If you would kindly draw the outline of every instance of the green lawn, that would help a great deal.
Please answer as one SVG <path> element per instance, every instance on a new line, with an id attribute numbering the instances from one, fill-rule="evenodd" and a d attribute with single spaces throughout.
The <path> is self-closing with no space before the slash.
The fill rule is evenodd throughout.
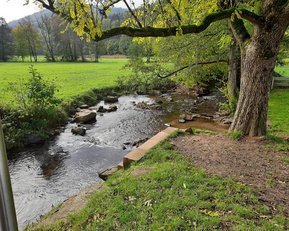
<path id="1" fill-rule="evenodd" d="M 289 135 L 289 89 L 275 89 L 271 92 L 270 96 L 269 105 L 269 118 L 271 122 L 272 126 L 272 132 L 279 134 L 278 133 Z"/>
<path id="2" fill-rule="evenodd" d="M 249 187 L 230 179 L 224 179 L 208 175 L 203 171 L 191 165 L 183 156 L 172 149 L 172 143 L 166 141 L 149 152 L 139 164 L 127 170 L 117 172 L 108 180 L 104 189 L 90 197 L 90 201 L 86 207 L 77 213 L 69 217 L 66 223 L 59 222 L 50 226 L 41 227 L 41 224 L 28 230 L 133 230 L 265 230 L 288 230 L 288 219 L 282 216 L 274 216 L 268 207 L 258 200 L 258 195 Z M 140 175 L 131 173 L 139 170 L 147 174 Z"/>
<path id="3" fill-rule="evenodd" d="M 277 66 L 275 69 L 275 71 L 279 73 L 280 74 L 285 77 L 289 77 L 289 65 L 285 65 L 287 66 Z"/>
<path id="4" fill-rule="evenodd" d="M 127 59 L 116 59 L 102 58 L 99 63 L 35 63 L 34 67 L 47 79 L 55 80 L 58 90 L 57 96 L 65 100 L 94 88 L 99 88 L 115 86 L 117 77 L 127 74 L 127 70 L 123 70 L 122 67 L 127 63 Z M 9 104 L 12 98 L 11 92 L 7 91 L 8 83 L 18 82 L 28 77 L 29 75 L 28 68 L 31 63 L 18 63 L 0 63 L 0 92 L 1 90 L 0 100 L 1 104 Z"/>
<path id="5" fill-rule="evenodd" d="M 279 88 L 272 90 L 270 94 L 269 107 L 269 119 L 272 125 L 271 132 L 278 135 L 285 135 L 285 136 L 289 135 L 289 89 L 277 89 Z M 284 76 L 289 77 L 289 66 L 287 65 L 285 66 L 279 66 L 275 68 L 275 70 Z"/>

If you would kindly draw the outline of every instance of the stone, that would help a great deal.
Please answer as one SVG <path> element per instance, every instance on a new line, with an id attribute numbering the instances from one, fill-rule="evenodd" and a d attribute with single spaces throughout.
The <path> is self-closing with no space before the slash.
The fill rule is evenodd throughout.
<path id="1" fill-rule="evenodd" d="M 222 123 L 223 121 L 223 124 L 230 124 L 234 121 L 233 120 L 232 118 L 226 118 L 228 119 L 223 119 Z"/>
<path id="2" fill-rule="evenodd" d="M 122 144 L 122 148 L 123 150 L 127 149 L 128 146 L 133 147 L 137 147 L 141 145 L 141 144 L 145 142 L 150 138 L 143 138 L 145 139 L 136 140 L 138 141 L 129 142 L 125 142 Z"/>
<path id="3" fill-rule="evenodd" d="M 109 112 L 113 112 L 117 110 L 118 109 L 117 106 L 110 106 L 109 108 L 105 108 L 102 106 L 100 106 L 97 111 L 98 112 L 102 113 Z"/>
<path id="4" fill-rule="evenodd" d="M 118 109 L 117 106 L 113 106 L 109 107 L 107 110 L 106 108 L 107 112 L 113 112 L 117 110 Z"/>
<path id="5" fill-rule="evenodd" d="M 186 114 L 181 114 L 179 117 L 179 119 L 183 119 L 183 121 L 186 117 Z"/>
<path id="6" fill-rule="evenodd" d="M 193 119 L 192 115 L 188 115 L 188 113 L 185 117 L 185 121 L 193 121 Z"/>
<path id="7" fill-rule="evenodd" d="M 202 116 L 199 114 L 192 114 L 192 118 L 194 119 L 195 118 L 200 118 Z"/>
<path id="8" fill-rule="evenodd" d="M 141 144 L 145 142 L 150 138 L 145 138 L 143 139 L 142 139 L 135 141 L 132 143 L 130 144 L 134 147 L 137 147 L 141 145 Z"/>
<path id="9" fill-rule="evenodd" d="M 108 96 L 104 98 L 104 102 L 107 103 L 117 103 L 118 101 L 118 97 L 116 96 Z"/>
<path id="10" fill-rule="evenodd" d="M 80 109 L 88 109 L 90 107 L 88 105 L 84 104 L 82 105 L 80 105 Z"/>
<path id="11" fill-rule="evenodd" d="M 102 112 L 100 113 L 106 112 L 105 108 L 103 106 L 99 106 L 99 107 L 97 111 L 98 112 Z"/>
<path id="12" fill-rule="evenodd" d="M 185 119 L 179 119 L 178 122 L 181 123 L 185 123 L 186 122 Z"/>
<path id="13" fill-rule="evenodd" d="M 98 173 L 98 176 L 105 181 L 107 180 L 109 176 L 110 176 L 117 171 L 118 171 L 118 168 L 116 167 L 112 167 L 114 168 L 107 169 L 103 171 L 100 173 Z"/>
<path id="14" fill-rule="evenodd" d="M 167 123 L 163 124 L 167 127 L 171 127 L 171 124 Z"/>
<path id="15" fill-rule="evenodd" d="M 71 132 L 75 135 L 79 135 L 84 136 L 86 133 L 86 129 L 83 127 L 75 127 L 71 129 Z"/>
<path id="16" fill-rule="evenodd" d="M 89 123 L 94 122 L 96 121 L 95 117 L 96 119 L 96 113 L 97 112 L 86 109 L 85 109 L 81 110 L 82 111 L 76 113 L 75 116 L 75 121 L 81 123 Z"/>

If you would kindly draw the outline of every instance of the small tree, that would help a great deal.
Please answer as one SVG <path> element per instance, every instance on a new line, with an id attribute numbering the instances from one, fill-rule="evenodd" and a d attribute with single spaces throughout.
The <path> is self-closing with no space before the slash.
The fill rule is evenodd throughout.
<path id="1" fill-rule="evenodd" d="M 12 31 L 13 36 L 14 40 L 14 49 L 15 55 L 23 61 L 24 61 L 26 56 L 29 54 L 29 50 L 27 41 L 23 39 L 24 35 L 24 32 L 20 26 L 18 24 Z"/>
<path id="2" fill-rule="evenodd" d="M 23 19 L 19 24 L 20 27 L 22 31 L 21 32 L 22 36 L 21 39 L 26 41 L 28 48 L 30 59 L 30 61 L 34 60 L 34 62 L 37 62 L 38 58 L 38 49 L 39 49 L 41 45 L 40 40 L 40 36 L 36 28 L 35 28 L 30 20 L 31 19 Z"/>
<path id="3" fill-rule="evenodd" d="M 54 95 L 57 91 L 56 84 L 52 81 L 44 80 L 42 75 L 31 65 L 29 68 L 30 78 L 26 81 L 21 81 L 17 84 L 11 82 L 9 88 L 13 93 L 15 97 L 15 102 L 19 112 L 23 113 L 21 117 L 24 121 L 31 121 L 31 127 L 37 128 L 38 130 L 45 131 L 49 125 L 48 123 L 53 120 L 53 116 L 56 121 L 57 119 L 57 106 L 61 101 Z M 39 124 L 41 121 L 42 125 L 37 127 L 32 126 L 36 123 Z"/>

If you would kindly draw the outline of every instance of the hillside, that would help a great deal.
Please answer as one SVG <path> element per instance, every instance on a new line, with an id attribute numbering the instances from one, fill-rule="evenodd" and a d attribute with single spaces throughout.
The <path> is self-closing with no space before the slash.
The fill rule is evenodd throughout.
<path id="1" fill-rule="evenodd" d="M 30 18 L 35 26 L 37 26 L 37 19 L 38 21 L 41 17 L 42 16 L 48 16 L 54 14 L 48 10 L 45 9 L 45 10 L 40 11 L 28 16 L 21 18 L 17 20 L 14 20 L 8 23 L 8 26 L 11 28 L 13 28 L 17 26 L 19 22 L 23 21 L 22 20 Z M 114 7 L 116 8 L 112 8 L 111 15 L 117 14 L 121 14 L 127 11 L 126 9 L 119 7 Z"/>

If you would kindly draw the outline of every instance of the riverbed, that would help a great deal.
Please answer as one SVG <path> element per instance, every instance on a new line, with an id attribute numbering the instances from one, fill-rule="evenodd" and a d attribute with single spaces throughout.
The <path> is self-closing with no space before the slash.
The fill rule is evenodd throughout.
<path id="1" fill-rule="evenodd" d="M 13 156 L 9 161 L 9 166 L 20 231 L 28 224 L 37 220 L 42 215 L 48 212 L 52 207 L 57 205 L 78 192 L 83 188 L 91 184 L 102 181 L 98 176 L 98 172 L 117 165 L 128 152 L 134 148 L 133 144 L 150 137 L 164 128 L 169 123 L 173 123 L 174 126 L 186 126 L 176 123 L 180 110 L 194 110 L 200 112 L 216 109 L 211 107 L 217 99 L 213 97 L 204 101 L 197 106 L 190 103 L 197 99 L 190 96 L 175 97 L 173 102 L 168 103 L 165 96 L 158 110 L 137 107 L 137 103 L 144 102 L 148 105 L 154 104 L 154 99 L 146 96 L 134 95 L 120 96 L 118 103 L 112 104 L 118 107 L 117 111 L 108 113 L 97 114 L 96 123 L 86 126 L 87 131 L 85 136 L 76 136 L 71 133 L 71 128 L 78 125 L 74 123 L 68 123 L 63 132 L 52 141 L 41 147 L 30 148 Z M 198 127 L 207 126 L 214 128 L 222 129 L 210 121 L 205 121 L 199 120 L 199 122 L 194 121 L 186 125 Z M 95 108 L 106 105 L 102 100 Z M 206 106 L 206 102 L 210 102 L 210 107 Z"/>

